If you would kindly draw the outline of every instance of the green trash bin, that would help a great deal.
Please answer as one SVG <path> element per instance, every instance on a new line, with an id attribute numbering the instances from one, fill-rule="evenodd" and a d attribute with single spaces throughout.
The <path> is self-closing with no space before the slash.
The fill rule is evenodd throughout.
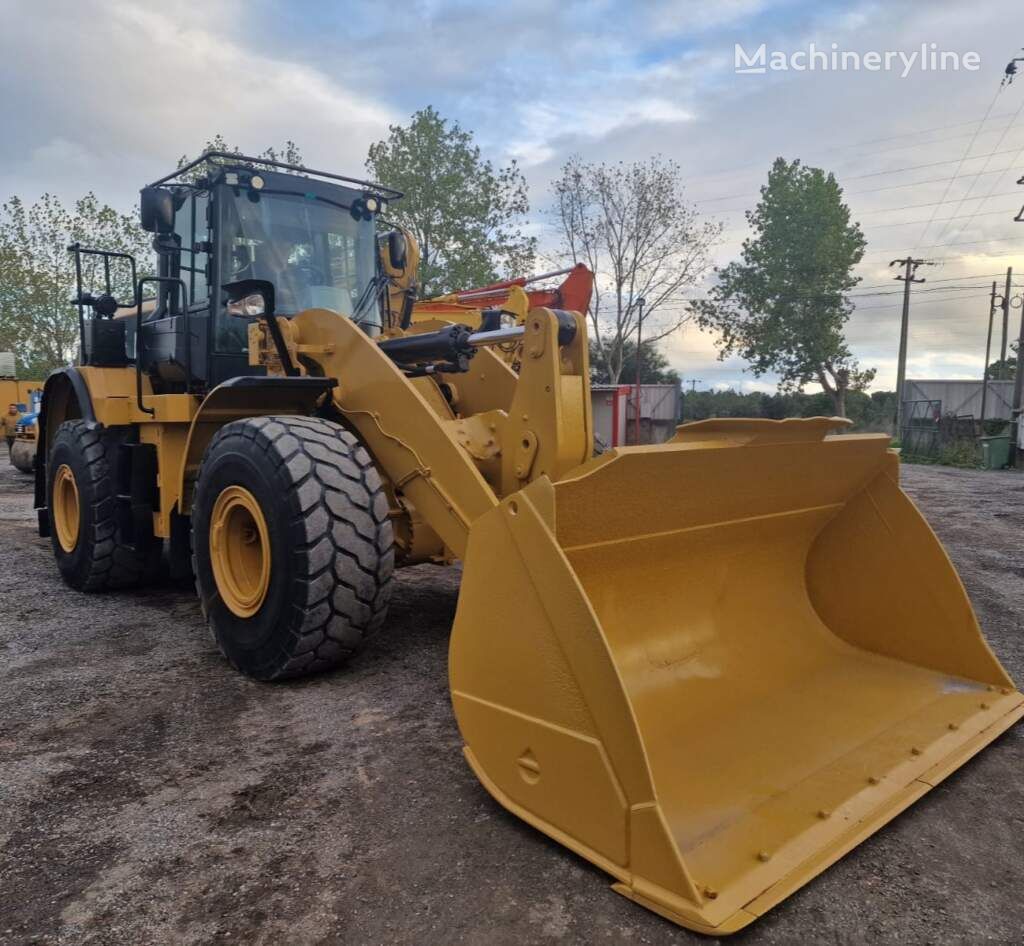
<path id="1" fill-rule="evenodd" d="M 982 468 L 992 470 L 1002 469 L 1009 465 L 1011 440 L 1010 434 L 991 436 L 980 438 L 982 454 Z"/>

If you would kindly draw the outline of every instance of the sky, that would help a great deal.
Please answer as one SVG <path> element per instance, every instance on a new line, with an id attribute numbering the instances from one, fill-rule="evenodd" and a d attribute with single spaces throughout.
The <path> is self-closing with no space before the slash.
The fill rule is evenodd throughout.
<path id="1" fill-rule="evenodd" d="M 499 164 L 515 157 L 529 180 L 533 229 L 546 247 L 554 239 L 545 222 L 551 181 L 570 154 L 613 163 L 661 154 L 680 163 L 689 200 L 726 229 L 713 257 L 719 266 L 737 257 L 746 231 L 743 211 L 753 205 L 775 157 L 797 158 L 835 173 L 868 243 L 846 337 L 862 366 L 878 368 L 875 390 L 894 387 L 902 289 L 888 263 L 909 253 L 935 262 L 921 269 L 911 313 L 907 377 L 981 377 L 991 282 L 1016 269 L 1011 337 L 1017 337 L 1024 283 L 1024 225 L 1013 222 L 1024 196 L 1024 62 L 1018 82 L 999 87 L 1007 61 L 1024 47 L 1024 20 L 1018 0 L 847 2 L 772 0 L 554 2 L 531 0 L 500 4 L 438 0 L 393 4 L 287 0 L 74 0 L 0 0 L 0 196 L 33 199 L 47 190 L 69 201 L 89 190 L 127 212 L 143 184 L 160 176 L 218 132 L 246 151 L 295 140 L 310 165 L 361 175 L 368 145 L 427 104 L 472 130 L 487 156 Z M 774 390 L 773 377 L 755 378 L 738 359 L 718 361 L 714 337 L 688 325 L 662 343 L 673 367 L 703 387 Z M 798 69 L 812 42 L 821 53 L 858 53 L 862 67 Z M 763 43 L 766 59 L 791 68 L 737 74 L 736 44 L 749 60 Z M 947 53 L 945 69 L 920 68 L 922 43 L 926 52 Z M 890 68 L 867 69 L 871 52 L 883 63 L 888 51 Z"/>

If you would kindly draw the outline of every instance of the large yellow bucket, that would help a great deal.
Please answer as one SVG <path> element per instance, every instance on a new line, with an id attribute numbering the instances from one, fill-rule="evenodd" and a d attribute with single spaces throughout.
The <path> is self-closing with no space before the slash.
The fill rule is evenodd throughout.
<path id="1" fill-rule="evenodd" d="M 593 460 L 556 484 L 541 478 L 473 524 L 451 645 L 450 676 L 454 706 L 471 768 L 500 804 L 616 877 L 615 890 L 691 929 L 722 935 L 740 929 L 802 885 L 921 796 L 1024 714 L 1024 700 L 983 639 L 963 587 L 937 539 L 898 484 L 898 460 L 883 435 L 824 436 L 842 420 L 818 418 L 783 421 L 718 420 L 686 425 L 669 444 L 621 449 Z"/>

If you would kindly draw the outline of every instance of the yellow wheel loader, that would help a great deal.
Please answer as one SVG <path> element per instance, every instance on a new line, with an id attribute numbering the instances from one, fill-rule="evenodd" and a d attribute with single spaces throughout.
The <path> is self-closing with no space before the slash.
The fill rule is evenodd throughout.
<path id="1" fill-rule="evenodd" d="M 384 622 L 394 566 L 461 559 L 465 569 L 450 645 L 450 687 L 468 764 L 498 803 L 613 876 L 615 891 L 685 927 L 716 935 L 734 932 L 768 910 L 906 808 L 1022 716 L 1024 700 L 983 639 L 964 589 L 936 537 L 898 484 L 898 458 L 883 435 L 839 433 L 843 419 L 714 420 L 684 425 L 668 444 L 617 448 L 593 459 L 585 324 L 581 313 L 534 307 L 518 325 L 476 331 L 459 324 L 413 323 L 394 305 L 394 281 L 415 252 L 401 233 L 376 234 L 376 217 L 398 193 L 378 185 L 302 168 L 213 153 L 142 190 L 142 225 L 154 234 L 160 274 L 140 280 L 128 305 L 80 286 L 82 360 L 46 380 L 35 493 L 41 533 L 50 536 L 60 573 L 74 589 L 97 590 L 146 581 L 166 544 L 173 568 L 193 571 L 203 612 L 228 661 L 261 681 L 336 667 Z M 513 342 L 522 349 L 518 375 L 495 349 Z"/>

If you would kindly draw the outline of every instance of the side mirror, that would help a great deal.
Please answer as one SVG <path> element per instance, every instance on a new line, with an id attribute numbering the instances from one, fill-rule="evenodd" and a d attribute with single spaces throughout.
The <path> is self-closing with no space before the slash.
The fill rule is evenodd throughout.
<path id="1" fill-rule="evenodd" d="M 401 231 L 394 230 L 388 233 L 388 252 L 391 269 L 399 270 L 404 270 L 407 263 L 407 242 L 405 236 Z"/>
<path id="2" fill-rule="evenodd" d="M 273 284 L 269 280 L 251 279 L 244 279 L 225 284 L 221 287 L 228 295 L 226 310 L 227 315 L 245 318 L 260 317 L 268 317 L 274 315 L 275 293 Z"/>
<path id="3" fill-rule="evenodd" d="M 170 190 L 157 187 L 146 187 L 141 190 L 140 211 L 141 225 L 144 231 L 161 234 L 173 232 L 175 214 L 174 197 Z"/>

